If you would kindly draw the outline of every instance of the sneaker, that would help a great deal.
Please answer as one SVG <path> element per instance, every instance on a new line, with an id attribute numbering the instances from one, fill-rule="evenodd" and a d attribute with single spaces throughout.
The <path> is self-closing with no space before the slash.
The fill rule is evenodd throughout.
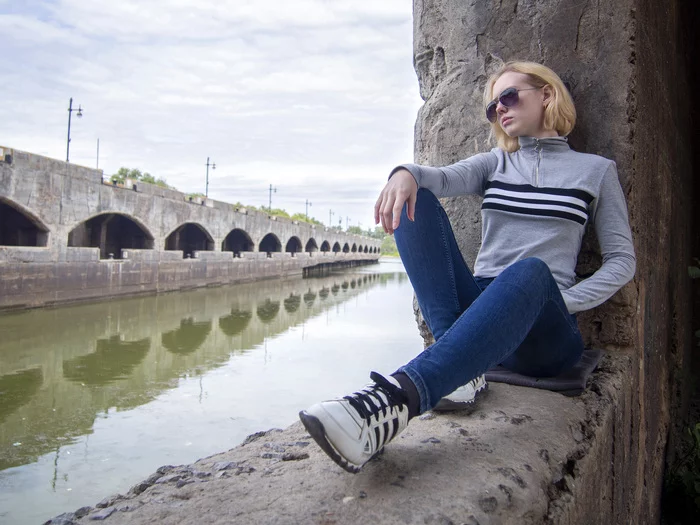
<path id="1" fill-rule="evenodd" d="M 458 388 L 450 394 L 441 399 L 432 410 L 437 412 L 444 411 L 454 411 L 467 409 L 473 407 L 477 399 L 481 397 L 489 389 L 484 375 L 481 375 L 462 386 Z"/>
<path id="2" fill-rule="evenodd" d="M 307 410 L 299 412 L 299 417 L 309 433 L 328 456 L 348 472 L 356 473 L 388 443 L 406 428 L 408 421 L 408 400 L 406 394 L 393 377 L 386 378 L 375 372 L 369 374 L 373 382 L 360 391 L 344 397 L 315 404 Z"/>

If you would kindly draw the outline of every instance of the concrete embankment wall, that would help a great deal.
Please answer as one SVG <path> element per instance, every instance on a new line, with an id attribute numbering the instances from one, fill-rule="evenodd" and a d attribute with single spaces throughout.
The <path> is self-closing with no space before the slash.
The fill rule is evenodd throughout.
<path id="1" fill-rule="evenodd" d="M 31 308 L 71 302 L 140 294 L 159 293 L 208 286 L 214 286 L 296 275 L 301 277 L 306 271 L 330 265 L 337 269 L 376 262 L 378 255 L 373 258 L 367 254 L 358 254 L 288 253 L 272 253 L 248 252 L 235 259 L 232 253 L 199 252 L 194 259 L 183 260 L 181 252 L 144 250 L 128 250 L 124 260 L 99 260 L 99 248 L 68 248 L 69 262 L 7 262 L 0 264 L 0 310 Z M 21 250 L 42 252 L 40 248 Z"/>

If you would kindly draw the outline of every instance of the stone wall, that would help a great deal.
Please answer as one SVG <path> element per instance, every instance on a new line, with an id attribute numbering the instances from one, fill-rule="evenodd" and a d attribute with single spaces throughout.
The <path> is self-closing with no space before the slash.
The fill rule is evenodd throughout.
<path id="1" fill-rule="evenodd" d="M 183 260 L 180 252 L 144 250 L 128 250 L 125 260 L 99 260 L 99 248 L 69 248 L 67 262 L 11 262 L 0 264 L 0 310 L 20 309 L 89 300 L 101 300 L 112 297 L 167 292 L 209 286 L 216 286 L 265 279 L 303 275 L 306 269 L 328 265 L 340 268 L 371 263 L 366 254 L 308 254 L 274 253 L 269 259 L 265 253 L 250 252 L 239 258 L 233 258 L 232 253 L 210 252 L 198 252 L 193 259 Z"/>
<path id="2" fill-rule="evenodd" d="M 574 149 L 615 159 L 627 198 L 638 261 L 636 278 L 604 305 L 578 316 L 587 343 L 618 352 L 632 352 L 629 367 L 616 370 L 628 378 L 620 405 L 612 408 L 613 420 L 596 422 L 611 434 L 608 443 L 599 440 L 576 459 L 578 482 L 570 500 L 560 499 L 562 522 L 580 523 L 586 509 L 597 509 L 600 523 L 658 523 L 661 486 L 670 421 L 679 419 L 688 384 L 684 376 L 692 347 L 690 324 L 691 308 L 686 266 L 690 260 L 692 168 L 688 94 L 688 68 L 682 58 L 691 52 L 681 1 L 617 0 L 610 2 L 583 2 L 576 0 L 461 2 L 453 0 L 414 0 L 414 60 L 424 104 L 419 113 L 415 135 L 415 162 L 440 166 L 491 148 L 481 98 L 487 77 L 505 61 L 516 59 L 538 61 L 554 69 L 569 85 L 580 117 L 569 141 Z M 461 197 L 443 200 L 468 265 L 473 263 L 480 241 L 479 200 Z M 579 272 L 585 275 L 601 264 L 596 239 L 589 231 L 579 259 Z M 595 471 L 600 462 L 612 465 L 606 483 L 600 483 Z"/>

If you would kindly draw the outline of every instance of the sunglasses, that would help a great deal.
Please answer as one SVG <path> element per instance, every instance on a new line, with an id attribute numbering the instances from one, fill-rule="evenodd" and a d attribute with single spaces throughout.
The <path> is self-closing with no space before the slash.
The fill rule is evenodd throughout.
<path id="1" fill-rule="evenodd" d="M 536 87 L 519 89 L 513 87 L 509 87 L 503 91 L 500 95 L 486 106 L 486 117 L 491 123 L 495 123 L 497 120 L 497 105 L 499 101 L 504 107 L 513 107 L 519 103 L 519 92 L 523 91 L 541 89 Z"/>

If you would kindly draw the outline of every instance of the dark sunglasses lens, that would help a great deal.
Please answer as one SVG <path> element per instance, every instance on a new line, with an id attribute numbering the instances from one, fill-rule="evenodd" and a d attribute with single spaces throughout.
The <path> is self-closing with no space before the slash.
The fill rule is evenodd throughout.
<path id="1" fill-rule="evenodd" d="M 501 104 L 507 107 L 511 107 L 517 104 L 519 99 L 518 92 L 515 88 L 509 88 L 502 93 L 499 97 Z"/>
<path id="2" fill-rule="evenodd" d="M 494 102 L 492 102 L 487 105 L 486 110 L 486 116 L 489 121 L 493 123 L 496 122 L 497 116 L 497 104 Z"/>

